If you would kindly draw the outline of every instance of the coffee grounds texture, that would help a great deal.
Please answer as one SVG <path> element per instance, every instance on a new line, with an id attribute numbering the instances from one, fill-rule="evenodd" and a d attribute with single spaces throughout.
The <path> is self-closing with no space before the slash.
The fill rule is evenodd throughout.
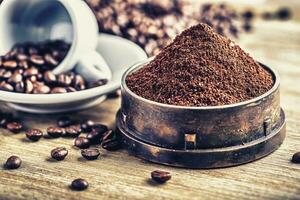
<path id="1" fill-rule="evenodd" d="M 215 106 L 232 104 L 248 100 L 259 96 L 265 93 L 273 87 L 274 81 L 272 75 L 267 70 L 262 67 L 251 57 L 232 41 L 214 32 L 208 25 L 203 24 L 199 24 L 184 31 L 174 39 L 174 41 L 166 47 L 149 63 L 140 69 L 130 74 L 126 79 L 126 83 L 131 91 L 144 98 L 161 103 L 182 106 L 194 106 L 198 107 L 207 106 Z"/>

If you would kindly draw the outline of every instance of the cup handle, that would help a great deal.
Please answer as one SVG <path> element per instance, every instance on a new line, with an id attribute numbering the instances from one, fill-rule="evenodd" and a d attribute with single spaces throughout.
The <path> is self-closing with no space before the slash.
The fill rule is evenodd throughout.
<path id="1" fill-rule="evenodd" d="M 76 71 L 77 71 L 85 77 L 90 77 L 95 80 L 102 79 L 106 79 L 111 80 L 112 78 L 112 73 L 108 65 L 102 55 L 95 51 L 91 51 L 89 52 L 84 54 L 80 56 L 80 58 L 76 66 Z"/>

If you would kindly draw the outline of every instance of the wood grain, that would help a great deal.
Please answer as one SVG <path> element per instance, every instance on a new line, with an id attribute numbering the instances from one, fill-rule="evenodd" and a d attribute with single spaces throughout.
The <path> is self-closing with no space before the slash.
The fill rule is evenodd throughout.
<path id="1" fill-rule="evenodd" d="M 125 151 L 113 152 L 107 152 L 103 150 L 101 158 L 95 161 L 86 161 L 81 159 L 80 152 L 73 147 L 73 139 L 43 139 L 37 143 L 28 142 L 23 134 L 12 134 L 0 128 L 0 163 L 4 162 L 12 154 L 20 156 L 24 162 L 21 168 L 13 171 L 0 169 L 0 199 L 300 199 L 300 165 L 290 163 L 291 155 L 300 150 L 300 26 L 298 21 L 280 22 L 272 22 L 256 21 L 255 33 L 243 35 L 238 42 L 244 48 L 259 61 L 273 67 L 279 72 L 281 79 L 281 103 L 286 113 L 287 129 L 287 137 L 279 150 L 267 157 L 252 163 L 230 168 L 207 170 L 193 170 L 174 168 L 155 164 L 144 161 L 129 155 Z M 97 107 L 80 112 L 71 114 L 80 119 L 87 118 L 113 126 L 116 112 L 119 106 L 119 99 L 115 100 L 108 100 Z M 54 124 L 58 116 L 52 115 L 35 115 L 23 113 L 16 113 L 26 121 L 28 127 L 38 127 L 44 130 L 50 125 Z M 172 180 L 164 185 L 155 185 L 149 181 L 150 172 L 156 169 L 163 169 L 172 172 Z M 62 145 L 69 149 L 69 155 L 65 161 L 55 162 L 49 159 L 51 149 Z M 87 191 L 79 192 L 73 192 L 68 187 L 72 180 L 79 177 L 87 179 L 91 185 Z M 2 104 L 1 108 L 8 109 Z"/>

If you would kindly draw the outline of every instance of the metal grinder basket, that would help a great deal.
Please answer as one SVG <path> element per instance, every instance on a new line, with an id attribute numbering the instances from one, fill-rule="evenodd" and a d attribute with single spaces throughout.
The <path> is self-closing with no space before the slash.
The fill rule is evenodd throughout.
<path id="1" fill-rule="evenodd" d="M 169 105 L 155 102 L 141 97 L 130 91 L 126 84 L 126 79 L 127 75 L 139 69 L 149 62 L 149 60 L 144 63 L 133 66 L 123 75 L 121 87 L 122 91 L 122 104 L 120 109 L 117 114 L 116 125 L 124 144 L 128 151 L 133 154 L 144 159 L 157 163 L 179 167 L 194 168 L 214 168 L 232 166 L 254 161 L 271 153 L 279 147 L 285 138 L 285 116 L 283 111 L 280 107 L 279 78 L 278 74 L 268 67 L 262 64 L 260 65 L 272 74 L 275 84 L 267 93 L 253 99 L 239 103 L 221 106 L 197 107 L 188 107 Z"/>

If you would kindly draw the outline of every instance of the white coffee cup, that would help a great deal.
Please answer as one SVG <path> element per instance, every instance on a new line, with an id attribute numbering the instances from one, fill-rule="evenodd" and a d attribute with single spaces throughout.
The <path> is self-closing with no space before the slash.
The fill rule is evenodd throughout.
<path id="1" fill-rule="evenodd" d="M 98 28 L 97 21 L 92 11 L 84 1 L 80 0 L 4 0 L 0 6 L 0 54 L 2 55 L 9 51 L 16 43 L 29 42 L 41 42 L 47 40 L 53 40 L 60 39 L 72 44 L 65 58 L 53 71 L 57 74 L 71 70 L 74 66 L 78 66 L 95 70 L 95 67 L 102 72 L 105 78 L 110 79 L 112 75 L 110 70 L 105 61 L 99 53 L 95 51 L 97 46 L 98 32 Z"/>

